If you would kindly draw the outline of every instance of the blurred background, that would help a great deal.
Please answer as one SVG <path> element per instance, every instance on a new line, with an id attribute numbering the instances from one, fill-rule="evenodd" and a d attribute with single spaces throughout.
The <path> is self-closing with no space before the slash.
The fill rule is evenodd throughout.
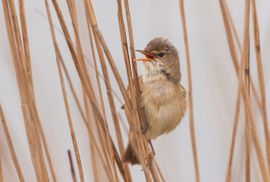
<path id="1" fill-rule="evenodd" d="M 223 181 L 225 177 L 232 131 L 237 89 L 237 78 L 232 64 L 219 4 L 218 0 L 188 0 L 185 4 L 190 50 L 193 85 L 194 117 L 201 182 L 212 182 Z M 69 164 L 66 152 L 69 148 L 74 153 L 68 126 L 60 83 L 58 76 L 54 50 L 43 0 L 25 0 L 27 24 L 33 71 L 33 79 L 38 109 L 57 175 L 59 181 L 67 182 L 72 181 L 69 171 Z M 178 49 L 181 61 L 182 83 L 187 89 L 187 72 L 179 8 L 179 2 L 175 0 L 137 0 L 130 2 L 130 6 L 135 42 L 135 49 L 143 49 L 148 42 L 155 37 L 164 37 L 169 39 Z M 0 3 L 0 102 L 3 108 L 15 149 L 26 181 L 35 181 L 34 171 L 31 162 L 20 104 L 20 100 L 5 26 L 2 3 Z M 187 113 L 180 125 L 172 133 L 160 137 L 153 141 L 156 154 L 156 159 L 167 181 L 171 182 L 182 181 L 195 181 L 190 135 Z M 123 79 L 127 85 L 117 17 L 117 6 L 116 1 L 102 0 L 93 0 L 97 21 L 115 60 Z M 257 0 L 257 8 L 261 34 L 261 44 L 262 62 L 264 69 L 267 99 L 267 105 L 269 109 L 270 97 L 270 56 L 269 52 L 270 46 L 270 2 L 265 0 Z M 71 98 L 70 104 L 86 181 L 93 181 L 93 175 L 87 133 L 74 102 Z M 232 181 L 244 181 L 244 127 L 243 120 L 240 120 L 234 159 Z M 2 158 L 4 181 L 18 181 L 15 169 L 12 163 L 2 128 L 0 128 L 0 154 Z M 63 35 L 53 10 L 52 12 L 56 29 L 57 39 L 69 71 L 76 86 L 80 88 L 80 82 L 75 69 Z M 229 0 L 228 5 L 241 41 L 243 36 L 244 0 L 235 1 Z M 76 1 L 80 26 L 80 30 L 84 53 L 88 59 L 92 60 L 82 1 Z M 251 148 L 252 176 L 252 181 L 261 181 L 253 148 Z M 71 22 L 65 0 L 58 0 L 69 29 L 72 30 Z M 134 181 L 144 181 L 143 173 L 140 166 L 130 167 Z M 262 126 L 258 114 L 254 112 L 259 136 L 263 139 Z M 120 108 L 123 103 L 122 97 L 120 102 L 116 100 L 116 105 L 126 124 L 126 120 Z M 112 79 L 112 86 L 120 96 L 116 81 Z M 125 144 L 127 143 L 127 136 L 123 129 Z M 251 60 L 254 60 L 254 52 L 250 52 Z M 251 68 L 255 66 L 255 61 L 251 61 Z M 141 63 L 137 64 L 141 74 Z M 94 76 L 94 69 L 88 71 Z M 110 108 L 106 100 L 106 109 Z M 105 94 L 105 86 L 101 84 Z M 114 131 L 112 125 L 109 130 Z M 67 93 L 70 98 L 71 93 Z"/>

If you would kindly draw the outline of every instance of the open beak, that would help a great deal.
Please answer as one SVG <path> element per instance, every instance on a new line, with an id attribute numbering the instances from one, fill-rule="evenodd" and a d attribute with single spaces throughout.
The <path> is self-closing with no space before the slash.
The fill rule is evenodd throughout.
<path id="1" fill-rule="evenodd" d="M 145 61 L 143 62 L 148 61 L 152 61 L 154 59 L 154 55 L 151 53 L 147 51 L 140 50 L 136 50 L 136 51 L 141 53 L 145 55 L 146 56 L 142 58 L 134 59 L 134 61 Z"/>

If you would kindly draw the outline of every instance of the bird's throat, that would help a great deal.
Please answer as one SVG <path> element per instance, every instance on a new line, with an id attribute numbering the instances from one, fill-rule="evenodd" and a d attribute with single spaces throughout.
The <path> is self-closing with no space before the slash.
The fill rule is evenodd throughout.
<path id="1" fill-rule="evenodd" d="M 168 74 L 161 64 L 153 61 L 154 62 L 147 62 L 143 64 L 143 80 L 146 84 L 146 82 L 160 81 L 164 81 L 168 80 Z"/>

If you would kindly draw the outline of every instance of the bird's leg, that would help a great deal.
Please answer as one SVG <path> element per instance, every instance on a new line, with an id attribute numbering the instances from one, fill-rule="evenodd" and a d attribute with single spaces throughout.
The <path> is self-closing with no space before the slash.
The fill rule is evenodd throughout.
<path id="1" fill-rule="evenodd" d="M 153 152 L 149 153 L 147 160 L 146 166 L 149 170 L 152 166 L 152 163 L 154 155 L 153 156 Z M 141 169 L 142 172 L 144 169 Z"/>
<path id="2" fill-rule="evenodd" d="M 151 152 L 149 153 L 148 158 L 147 166 L 150 170 L 152 164 L 152 160 L 155 155 L 155 151 L 153 146 L 151 140 L 148 140 L 149 143 L 151 148 Z"/>
<path id="3" fill-rule="evenodd" d="M 154 157 L 155 155 L 155 151 L 153 146 L 151 140 L 147 141 L 149 142 L 153 155 Z"/>

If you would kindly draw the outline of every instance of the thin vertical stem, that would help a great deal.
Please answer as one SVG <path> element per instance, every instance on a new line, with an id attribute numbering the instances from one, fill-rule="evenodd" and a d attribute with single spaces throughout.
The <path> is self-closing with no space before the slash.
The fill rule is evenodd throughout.
<path id="1" fill-rule="evenodd" d="M 48 175 L 45 162 L 42 150 L 42 144 L 40 139 L 40 133 L 42 129 L 38 115 L 34 97 L 33 89 L 31 88 L 31 84 L 28 77 L 24 60 L 26 59 L 23 53 L 22 41 L 21 39 L 19 25 L 15 8 L 14 1 L 12 0 L 8 1 L 6 0 L 2 0 L 6 26 L 10 48 L 12 55 L 13 64 L 15 68 L 16 77 L 20 95 L 22 109 L 25 125 L 27 136 L 29 146 L 31 155 L 32 163 L 34 167 L 37 180 L 42 181 L 48 181 Z M 46 148 L 46 145 L 43 146 Z"/>
<path id="2" fill-rule="evenodd" d="M 74 182 L 78 181 L 76 179 L 76 175 L 73 163 L 71 152 L 69 149 L 67 152 L 69 161 L 71 174 L 72 176 L 73 182 Z"/>
<path id="3" fill-rule="evenodd" d="M 6 121 L 1 105 L 0 106 L 0 117 L 2 125 L 6 139 L 10 152 L 15 168 L 20 181 L 23 182 L 25 181 L 23 175 L 19 162 L 17 158 L 17 157 L 13 144 L 11 137 L 9 133 L 8 127 Z"/>
<path id="4" fill-rule="evenodd" d="M 94 181 L 100 181 L 99 178 L 98 162 L 97 161 L 98 158 L 96 154 L 97 151 L 96 150 L 93 146 L 94 144 L 90 136 L 89 138 L 89 143 L 91 156 L 92 164 L 93 171 Z M 84 103 L 85 109 L 86 120 L 87 118 L 88 123 L 90 123 L 91 118 L 90 111 L 90 107 L 87 99 L 87 95 L 86 95 L 83 90 Z M 91 122 L 91 127 L 93 128 L 95 127 L 93 122 Z"/>
<path id="5" fill-rule="evenodd" d="M 3 182 L 3 176 L 2 163 L 2 154 L 0 150 L 0 182 Z"/>
<path id="6" fill-rule="evenodd" d="M 188 35 L 186 23 L 185 12 L 184 6 L 184 2 L 183 0 L 179 0 L 180 6 L 180 10 L 182 26 L 184 36 L 185 50 L 186 59 L 188 78 L 188 98 L 189 118 L 189 123 L 190 131 L 192 146 L 192 150 L 194 163 L 195 175 L 196 182 L 199 182 L 200 180 L 199 166 L 198 161 L 197 150 L 196 141 L 196 137 L 194 125 L 193 107 L 192 88 L 192 76 L 191 71 L 190 54 L 188 42 Z"/>
<path id="7" fill-rule="evenodd" d="M 260 91 L 262 110 L 263 123 L 264 127 L 264 135 L 265 139 L 266 151 L 267 160 L 269 175 L 270 173 L 270 147 L 269 134 L 269 130 L 267 114 L 266 98 L 265 89 L 264 76 L 263 72 L 263 68 L 261 59 L 260 44 L 260 35 L 259 26 L 256 8 L 256 2 L 253 0 L 251 0 L 252 8 L 253 19 L 254 37 L 254 46 L 256 57 L 257 69 L 258 79 Z"/>
<path id="8" fill-rule="evenodd" d="M 57 62 L 58 75 L 60 80 L 63 97 L 64 101 L 64 105 L 65 105 L 68 122 L 70 132 L 73 144 L 73 148 L 74 148 L 77 165 L 80 177 L 80 179 L 82 182 L 84 181 L 84 177 L 82 165 L 77 141 L 76 136 L 74 129 L 72 118 L 68 101 L 67 94 L 64 81 L 62 68 L 61 63 L 60 56 L 57 51 L 56 54 L 56 64 Z M 48 1 L 47 0 L 45 1 L 46 5 L 46 8 L 50 23 L 52 20 L 50 14 L 48 5 Z M 55 39 L 55 37 L 54 33 L 52 33 L 53 39 Z"/>
<path id="9" fill-rule="evenodd" d="M 250 38 L 249 31 L 250 32 L 249 28 L 250 22 L 250 1 L 248 0 L 246 0 L 245 5 L 245 17 L 244 15 L 245 28 L 247 32 L 246 34 L 247 34 L 248 39 L 246 43 L 247 44 L 246 48 L 248 50 L 244 52 L 247 54 L 243 55 L 241 56 L 243 56 L 245 69 L 244 76 L 244 83 L 246 87 L 249 98 L 250 100 L 250 61 L 249 57 L 250 47 L 250 41 L 249 36 Z M 248 127 L 247 120 L 249 119 L 247 113 L 246 114 L 247 111 L 245 109 L 245 121 L 246 119 L 245 126 L 245 149 L 246 153 L 245 160 L 246 161 L 245 166 L 245 180 L 246 182 L 250 182 L 250 141 L 251 143 L 250 136 L 250 128 Z M 245 37 L 244 36 L 243 42 L 245 41 Z M 243 52 L 243 51 L 244 50 L 240 51 Z"/>
<path id="10" fill-rule="evenodd" d="M 68 31 L 64 21 L 63 16 L 59 7 L 56 1 L 53 1 L 54 5 L 56 11 L 64 33 L 65 37 L 71 53 L 76 68 L 80 78 L 83 84 L 82 85 L 84 90 L 87 95 L 87 100 L 88 98 L 90 102 L 96 117 L 98 121 L 100 121 L 98 126 L 100 126 L 103 130 L 105 129 L 101 114 L 99 112 L 96 105 L 94 93 L 90 83 L 87 81 L 83 71 L 81 70 L 81 66 L 78 61 L 77 54 L 75 54 L 75 50 Z M 64 69 L 65 74 L 72 92 L 81 115 L 88 131 L 89 136 L 93 142 L 94 146 L 97 150 L 97 154 L 100 155 L 101 161 L 108 178 L 110 181 L 114 179 L 113 178 L 111 174 L 111 170 L 109 170 L 108 166 L 105 161 L 102 155 L 103 154 L 104 154 L 105 149 L 101 150 L 98 146 L 97 142 L 86 118 L 78 100 L 78 98 L 76 94 L 69 75 L 67 71 L 66 67 L 63 61 L 56 41 L 51 15 L 48 4 L 47 0 L 45 2 L 47 14 L 49 18 L 49 22 L 53 41 L 56 53 L 56 54 L 59 58 Z"/>
<path id="11" fill-rule="evenodd" d="M 237 98 L 235 111 L 234 116 L 233 129 L 230 148 L 229 158 L 227 166 L 226 178 L 226 182 L 230 182 L 231 180 L 233 159 L 234 153 L 235 144 L 237 131 L 239 120 L 240 107 L 241 95 L 240 88 L 238 88 L 237 94 Z"/>

